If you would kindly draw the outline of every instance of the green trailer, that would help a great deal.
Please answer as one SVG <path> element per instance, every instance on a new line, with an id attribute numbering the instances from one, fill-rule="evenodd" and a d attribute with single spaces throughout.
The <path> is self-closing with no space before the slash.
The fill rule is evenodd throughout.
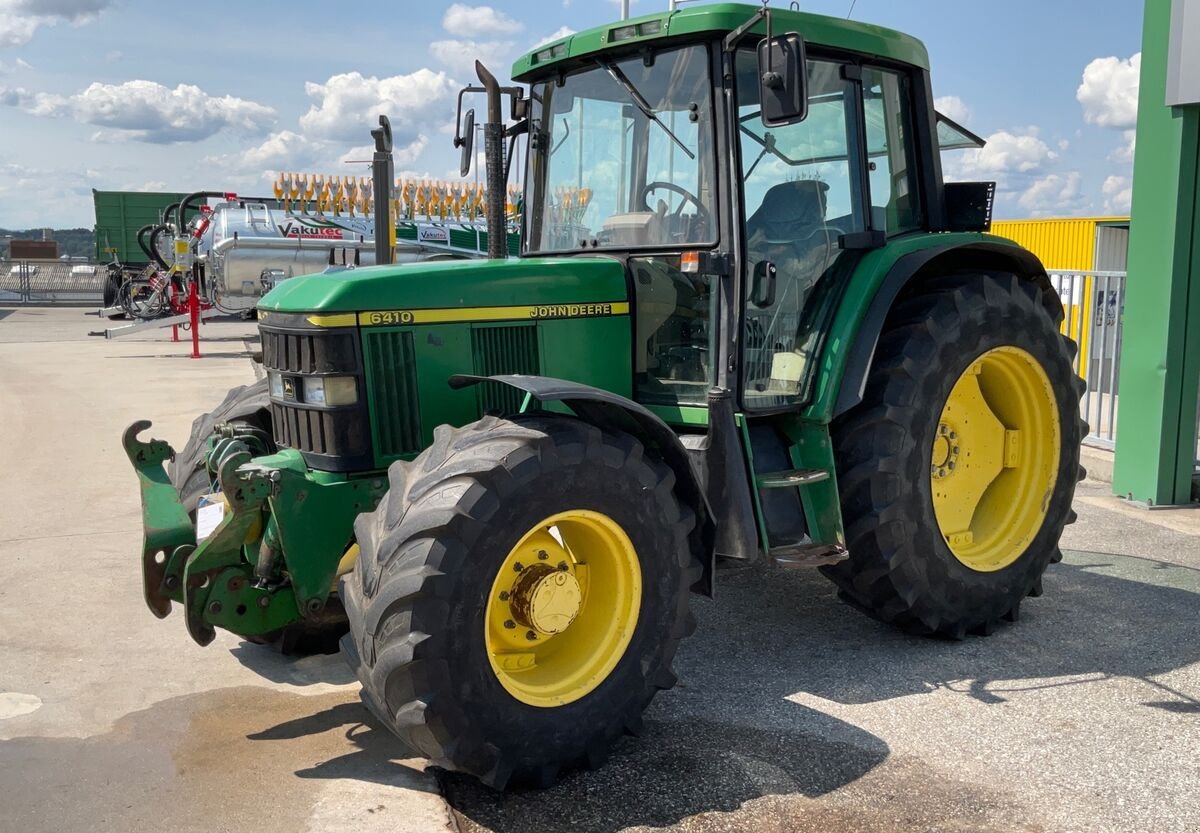
<path id="1" fill-rule="evenodd" d="M 267 380 L 232 394 L 196 424 L 185 450 L 138 438 L 149 422 L 132 424 L 123 440 L 143 490 L 145 601 L 160 618 L 179 606 L 191 638 L 206 645 L 221 628 L 255 641 L 336 639 L 361 680 L 364 703 L 417 754 L 496 786 L 551 782 L 564 767 L 598 764 L 659 690 L 672 687 L 675 648 L 693 630 L 689 594 L 712 593 L 721 565 L 769 559 L 782 566 L 821 569 L 850 605 L 910 632 L 959 639 L 1015 620 L 1057 552 L 1080 468 L 1075 346 L 1058 332 L 1063 310 L 1040 262 L 1025 249 L 988 234 L 992 183 L 944 184 L 939 148 L 975 140 L 935 113 L 927 52 L 917 39 L 864 23 L 746 5 L 715 4 L 638 17 L 565 37 L 519 59 L 512 74 L 522 88 L 501 88 L 480 64 L 489 193 L 502 194 L 507 139 L 528 144 L 521 256 L 508 258 L 498 232 L 490 259 L 373 267 L 287 280 L 258 305 Z M 502 229 L 503 207 L 489 206 L 489 227 Z M 457 137 L 469 161 L 473 129 Z"/>
<path id="2" fill-rule="evenodd" d="M 144 226 L 160 223 L 166 207 L 179 202 L 188 195 L 184 193 L 113 191 L 92 190 L 95 210 L 95 231 L 96 261 L 100 263 L 111 262 L 115 258 L 118 262 L 128 265 L 145 265 L 149 262 L 137 241 L 137 231 Z"/>

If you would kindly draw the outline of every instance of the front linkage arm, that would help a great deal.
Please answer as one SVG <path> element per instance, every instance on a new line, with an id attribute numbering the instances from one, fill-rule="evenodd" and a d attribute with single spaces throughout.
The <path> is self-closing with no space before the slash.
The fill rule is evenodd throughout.
<path id="1" fill-rule="evenodd" d="M 143 542 L 142 555 L 144 596 L 151 611 L 161 619 L 170 613 L 172 601 L 183 604 L 188 632 L 199 645 L 207 645 L 215 638 L 215 624 L 245 635 L 270 632 L 297 618 L 294 596 L 290 588 L 255 587 L 252 565 L 243 557 L 243 546 L 261 524 L 265 505 L 280 473 L 250 464 L 250 451 L 225 442 L 213 458 L 217 463 L 217 478 L 229 510 L 210 536 L 197 543 L 196 531 L 167 475 L 163 464 L 175 454 L 164 440 L 140 441 L 136 435 L 152 426 L 145 420 L 133 423 L 124 433 L 123 445 L 139 479 L 143 513 Z"/>

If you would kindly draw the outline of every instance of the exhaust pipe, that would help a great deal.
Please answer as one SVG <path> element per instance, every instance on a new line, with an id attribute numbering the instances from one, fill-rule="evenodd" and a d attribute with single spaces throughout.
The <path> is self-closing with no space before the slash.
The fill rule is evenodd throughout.
<path id="1" fill-rule="evenodd" d="M 483 125 L 485 157 L 485 186 L 487 191 L 486 214 L 489 259 L 504 259 L 508 257 L 508 244 L 505 220 L 505 175 L 504 138 L 505 128 L 502 117 L 502 92 L 496 79 L 478 59 L 475 63 L 477 75 L 486 92 L 487 100 L 487 122 Z"/>

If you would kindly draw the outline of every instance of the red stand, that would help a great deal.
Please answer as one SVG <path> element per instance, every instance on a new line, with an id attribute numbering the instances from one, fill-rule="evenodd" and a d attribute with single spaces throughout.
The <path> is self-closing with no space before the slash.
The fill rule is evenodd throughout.
<path id="1" fill-rule="evenodd" d="M 192 351 L 191 358 L 196 359 L 201 358 L 199 347 L 200 305 L 195 279 L 189 283 L 188 305 L 190 316 L 190 322 L 192 337 Z"/>

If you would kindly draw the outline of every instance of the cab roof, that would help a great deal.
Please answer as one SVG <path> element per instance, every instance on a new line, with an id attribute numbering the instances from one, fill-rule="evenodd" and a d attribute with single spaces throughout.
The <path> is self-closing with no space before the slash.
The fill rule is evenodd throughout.
<path id="1" fill-rule="evenodd" d="M 757 5 L 734 3 L 715 3 L 650 14 L 589 29 L 542 45 L 518 59 L 513 65 L 512 78 L 519 82 L 528 82 L 550 67 L 606 50 L 639 44 L 647 44 L 694 35 L 728 33 L 739 27 L 761 8 Z M 894 30 L 866 23 L 779 8 L 771 8 L 772 34 L 797 31 L 808 44 L 847 50 L 912 65 L 928 71 L 929 61 L 925 46 L 917 39 Z M 766 33 L 765 21 L 761 21 L 749 31 L 761 35 Z"/>

